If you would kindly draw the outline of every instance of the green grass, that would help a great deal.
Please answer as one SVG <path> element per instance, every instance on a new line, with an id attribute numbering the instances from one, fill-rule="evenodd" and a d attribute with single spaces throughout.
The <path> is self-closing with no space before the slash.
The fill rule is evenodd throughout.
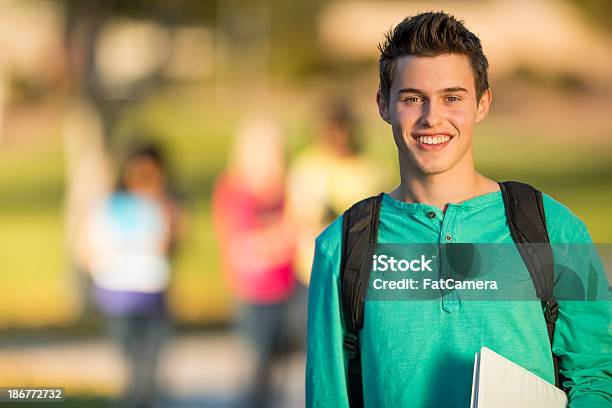
<path id="1" fill-rule="evenodd" d="M 66 272 L 65 265 L 62 216 L 58 209 L 30 209 L 6 211 L 0 212 L 0 224 L 2 231 L 0 242 L 0 259 L 2 259 L 2 270 L 0 290 L 0 325 L 18 325 L 24 323 L 30 326 L 42 326 L 66 321 L 74 317 L 75 298 L 70 288 L 69 276 Z"/>

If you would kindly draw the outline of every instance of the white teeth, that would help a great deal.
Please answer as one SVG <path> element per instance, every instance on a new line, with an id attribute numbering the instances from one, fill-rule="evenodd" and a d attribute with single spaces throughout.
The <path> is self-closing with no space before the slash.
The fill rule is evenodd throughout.
<path id="1" fill-rule="evenodd" d="M 450 140 L 450 136 L 419 136 L 416 138 L 420 143 L 433 145 L 438 144 L 444 143 Z"/>

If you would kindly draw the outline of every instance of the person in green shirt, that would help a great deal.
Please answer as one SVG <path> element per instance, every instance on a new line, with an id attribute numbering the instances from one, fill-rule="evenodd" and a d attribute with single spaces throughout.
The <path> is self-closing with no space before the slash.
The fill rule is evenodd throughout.
<path id="1" fill-rule="evenodd" d="M 405 19 L 390 32 L 380 48 L 380 86 L 377 96 L 380 117 L 391 126 L 399 157 L 400 185 L 382 198 L 377 243 L 421 243 L 442 244 L 465 243 L 513 243 L 507 220 L 499 184 L 476 171 L 472 151 L 472 134 L 475 125 L 487 116 L 492 97 L 487 78 L 488 63 L 478 38 L 453 16 L 441 12 L 420 14 Z M 392 300 L 366 301 L 360 344 L 364 406 L 369 407 L 467 407 L 470 403 L 474 354 L 484 345 L 554 385 L 554 371 L 549 340 L 540 303 L 527 301 L 467 301 L 458 290 L 451 290 L 436 299 L 412 301 Z M 306 406 L 311 407 L 348 407 L 347 375 L 348 353 L 343 344 L 345 332 L 340 277 L 343 221 L 341 215 L 317 237 L 309 291 L 306 378 Z M 552 349 L 558 360 L 571 408 L 612 407 L 612 309 L 608 301 L 560 301 Z M 586 225 L 561 203 L 543 193 L 543 204 L 551 244 L 592 244 Z M 567 253 L 556 250 L 555 263 L 572 262 Z M 517 282 L 529 281 L 529 274 L 517 278 Z M 604 278 L 600 286 L 605 292 L 609 287 Z"/>

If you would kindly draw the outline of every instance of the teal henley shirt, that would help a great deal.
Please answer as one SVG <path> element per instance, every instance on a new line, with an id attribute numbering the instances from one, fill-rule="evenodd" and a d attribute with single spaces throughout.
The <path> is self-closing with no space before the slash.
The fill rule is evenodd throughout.
<path id="1" fill-rule="evenodd" d="M 474 355 L 483 346 L 487 346 L 554 385 L 554 372 L 549 341 L 540 301 L 463 301 L 456 290 L 438 299 L 413 301 L 366 301 L 364 323 L 360 338 L 365 407 L 468 407 L 470 402 Z M 306 379 L 306 401 L 308 407 L 348 407 L 347 382 L 348 355 L 343 346 L 344 329 L 339 278 L 342 238 L 342 217 L 339 217 L 323 231 L 317 239 L 309 291 Z M 609 301 L 560 301 L 559 315 L 554 335 L 553 350 L 560 359 L 560 371 L 567 379 L 563 385 L 567 388 L 571 408 L 612 407 L 612 307 Z M 378 243 L 512 243 L 501 192 L 497 191 L 448 205 L 445 212 L 431 205 L 397 201 L 385 193 L 381 206 Z M 550 243 L 592 243 L 586 226 L 564 205 L 544 193 L 544 206 Z M 554 253 L 556 263 L 564 254 Z M 607 281 L 601 288 L 608 290 Z"/>

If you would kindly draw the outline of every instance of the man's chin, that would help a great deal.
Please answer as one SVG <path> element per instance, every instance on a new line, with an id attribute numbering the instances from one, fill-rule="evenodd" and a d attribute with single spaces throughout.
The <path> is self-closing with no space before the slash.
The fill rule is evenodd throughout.
<path id="1" fill-rule="evenodd" d="M 447 172 L 452 166 L 449 160 L 444 160 L 441 158 L 422 158 L 411 156 L 413 157 L 406 157 L 404 168 L 411 169 L 410 171 L 421 176 L 433 176 Z M 402 160 L 401 156 L 399 160 Z"/>
<path id="2" fill-rule="evenodd" d="M 431 166 L 427 166 L 419 165 L 421 166 L 417 166 L 417 173 L 423 176 L 432 176 L 440 174 L 445 173 L 449 168 L 445 166 L 435 165 Z"/>
<path id="3" fill-rule="evenodd" d="M 424 176 L 432 176 L 442 174 L 446 171 L 442 170 L 426 170 L 422 172 L 423 177 Z"/>

